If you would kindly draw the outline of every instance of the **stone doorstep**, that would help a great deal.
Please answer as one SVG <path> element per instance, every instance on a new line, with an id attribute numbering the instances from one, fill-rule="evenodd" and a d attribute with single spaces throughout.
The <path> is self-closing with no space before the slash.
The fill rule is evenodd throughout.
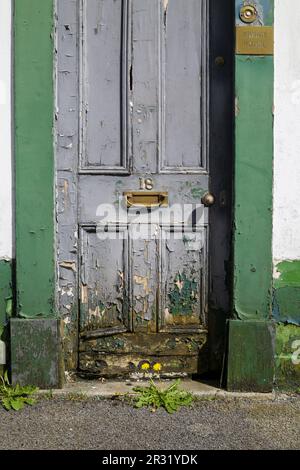
<path id="1" fill-rule="evenodd" d="M 133 381 L 116 381 L 112 380 L 98 381 L 78 381 L 66 383 L 62 389 L 55 389 L 51 391 L 53 397 L 66 397 L 69 395 L 83 395 L 89 398 L 111 398 L 117 395 L 134 394 L 133 388 L 137 386 L 148 386 L 150 382 L 145 380 Z M 196 397 L 206 399 L 231 399 L 238 398 L 271 400 L 288 398 L 288 395 L 280 394 L 275 392 L 269 393 L 230 392 L 221 389 L 207 384 L 187 379 L 181 381 L 180 387 L 185 390 L 193 393 Z M 161 382 L 153 380 L 158 387 L 166 387 L 173 382 L 165 380 Z M 49 390 L 39 390 L 38 394 L 42 395 L 49 394 Z"/>

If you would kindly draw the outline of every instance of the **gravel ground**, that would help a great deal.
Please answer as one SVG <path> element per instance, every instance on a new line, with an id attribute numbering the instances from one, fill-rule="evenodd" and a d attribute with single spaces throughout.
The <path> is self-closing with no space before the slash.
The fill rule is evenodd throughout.
<path id="1" fill-rule="evenodd" d="M 132 450 L 142 449 L 147 450 L 184 450 L 219 449 L 300 449 L 300 400 L 296 398 L 275 401 L 235 399 L 204 400 L 193 404 L 191 408 L 182 409 L 173 415 L 168 415 L 162 408 L 154 413 L 146 409 L 137 410 L 125 403 L 114 400 L 95 400 L 39 399 L 38 403 L 19 412 L 10 412 L 0 409 L 0 449 L 77 449 Z"/>

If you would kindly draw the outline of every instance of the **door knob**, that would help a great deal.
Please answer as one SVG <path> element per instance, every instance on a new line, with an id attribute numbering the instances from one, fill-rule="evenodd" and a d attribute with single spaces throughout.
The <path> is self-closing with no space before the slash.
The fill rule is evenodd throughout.
<path id="1" fill-rule="evenodd" d="M 214 205 L 215 201 L 215 197 L 212 193 L 208 192 L 206 192 L 203 196 L 201 200 L 205 207 L 210 207 Z"/>

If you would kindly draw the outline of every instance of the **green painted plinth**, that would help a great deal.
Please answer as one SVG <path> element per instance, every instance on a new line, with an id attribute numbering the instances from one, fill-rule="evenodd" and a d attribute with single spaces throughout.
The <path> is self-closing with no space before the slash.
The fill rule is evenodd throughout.
<path id="1" fill-rule="evenodd" d="M 253 392 L 269 392 L 273 390 L 274 378 L 274 346 L 275 330 L 273 324 L 269 322 L 259 321 L 252 321 L 230 320 L 229 325 L 227 365 L 227 389 L 230 391 Z"/>
<path id="2" fill-rule="evenodd" d="M 63 383 L 63 373 L 61 348 L 60 321 L 55 319 L 12 319 L 10 323 L 11 343 L 11 361 L 12 383 L 23 385 L 34 385 L 43 389 L 58 388 L 62 387 Z"/>

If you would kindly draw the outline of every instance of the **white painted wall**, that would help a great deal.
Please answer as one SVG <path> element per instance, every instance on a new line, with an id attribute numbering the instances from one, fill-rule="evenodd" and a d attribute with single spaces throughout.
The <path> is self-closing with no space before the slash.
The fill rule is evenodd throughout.
<path id="1" fill-rule="evenodd" d="M 11 147 L 11 0 L 0 0 L 0 55 L 1 59 L 0 74 L 0 259 L 4 258 L 9 259 L 12 257 L 12 192 Z"/>
<path id="2" fill-rule="evenodd" d="M 274 166 L 274 217 L 273 240 L 273 256 L 275 261 L 300 259 L 300 0 L 275 0 L 275 128 L 274 133 L 275 157 Z"/>

